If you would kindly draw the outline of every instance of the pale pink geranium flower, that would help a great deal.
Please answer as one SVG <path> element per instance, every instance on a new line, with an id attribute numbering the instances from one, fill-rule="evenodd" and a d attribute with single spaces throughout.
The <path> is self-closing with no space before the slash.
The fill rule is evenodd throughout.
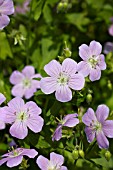
<path id="1" fill-rule="evenodd" d="M 4 129 L 5 127 L 5 113 L 4 115 L 3 110 L 1 106 L 0 108 L 0 130 Z M 5 96 L 1 93 L 0 94 L 0 105 L 6 100 Z"/>
<path id="2" fill-rule="evenodd" d="M 0 0 L 0 30 L 1 30 L 9 24 L 10 20 L 11 19 L 7 16 L 13 14 L 14 12 L 14 5 L 12 0 Z"/>
<path id="3" fill-rule="evenodd" d="M 107 120 L 109 113 L 109 109 L 106 105 L 102 104 L 103 105 L 99 105 L 95 113 L 92 108 L 89 108 L 85 114 L 83 115 L 82 120 L 85 125 L 86 125 L 85 132 L 86 133 L 88 142 L 92 142 L 94 139 L 95 137 L 97 140 L 97 142 L 100 148 L 105 148 L 106 150 L 109 146 L 109 142 L 107 138 L 107 137 L 112 138 L 113 138 L 113 120 Z"/>
<path id="4" fill-rule="evenodd" d="M 37 133 L 41 131 L 43 126 L 44 122 L 43 118 L 40 116 L 41 112 L 41 108 L 39 108 L 35 102 L 30 101 L 25 104 L 23 99 L 19 97 L 17 97 L 13 99 L 8 103 L 8 106 L 4 107 L 3 111 L 6 116 L 5 122 L 11 124 L 10 130 L 9 130 L 11 135 L 15 137 L 20 139 L 24 139 L 28 134 L 28 128 L 35 133 Z"/>
<path id="5" fill-rule="evenodd" d="M 15 10 L 16 15 L 17 13 L 20 14 L 24 14 L 28 11 L 30 10 L 29 5 L 31 0 L 26 0 L 21 4 L 23 5 L 18 5 L 17 3 Z"/>
<path id="6" fill-rule="evenodd" d="M 50 160 L 49 160 L 43 156 L 41 154 L 37 159 L 37 161 L 36 161 L 38 165 L 41 170 L 68 170 L 66 166 L 62 166 L 62 165 L 64 162 L 64 157 L 62 155 L 54 153 L 53 151 L 51 154 L 50 152 Z"/>
<path id="7" fill-rule="evenodd" d="M 6 165 L 10 168 L 17 166 L 22 162 L 23 158 L 23 156 L 26 156 L 30 158 L 34 158 L 37 154 L 38 156 L 38 152 L 34 149 L 30 149 L 20 148 L 16 148 L 18 149 L 13 149 L 12 151 L 5 154 L 1 156 L 2 158 L 0 161 L 0 166 L 6 162 L 8 163 Z"/>
<path id="8" fill-rule="evenodd" d="M 58 61 L 54 60 L 50 61 L 47 65 L 46 64 L 44 68 L 45 72 L 50 76 L 41 79 L 40 84 L 41 90 L 46 94 L 50 94 L 54 92 L 57 100 L 63 102 L 67 102 L 71 100 L 72 98 L 72 93 L 71 89 L 76 90 L 81 90 L 84 86 L 85 80 L 82 74 L 78 73 L 76 73 L 77 71 L 77 63 L 72 59 L 68 58 L 63 61 L 62 66 Z"/>
<path id="9" fill-rule="evenodd" d="M 41 78 L 41 75 L 39 74 L 35 74 L 35 70 L 33 66 L 25 66 L 23 70 L 22 71 L 22 72 L 17 71 L 17 70 L 12 73 L 10 77 L 10 82 L 15 86 L 11 89 L 13 90 L 11 91 L 13 96 L 23 97 L 23 96 L 27 99 L 31 98 L 37 90 L 38 89 L 40 89 L 40 81 L 38 80 L 33 79 L 36 78 Z"/>
<path id="10" fill-rule="evenodd" d="M 87 44 L 82 44 L 79 48 L 79 56 L 84 60 L 78 63 L 78 72 L 83 74 L 85 78 L 86 77 L 89 75 L 89 79 L 92 81 L 99 80 L 101 76 L 101 70 L 105 70 L 106 68 L 106 64 L 104 59 L 104 55 L 102 53 L 101 55 L 102 47 L 100 43 L 95 41 L 91 41 L 89 46 L 85 45 Z"/>

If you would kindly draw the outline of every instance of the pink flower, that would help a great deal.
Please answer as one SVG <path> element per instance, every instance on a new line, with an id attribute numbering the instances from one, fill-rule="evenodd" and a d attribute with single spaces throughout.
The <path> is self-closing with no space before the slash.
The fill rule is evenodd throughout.
<path id="1" fill-rule="evenodd" d="M 82 74 L 76 73 L 77 71 L 77 63 L 73 60 L 69 58 L 68 58 L 63 61 L 62 66 L 58 61 L 54 60 L 53 60 L 46 65 L 45 65 L 44 69 L 49 76 L 50 77 L 42 78 L 40 84 L 40 85 L 42 92 L 44 92 L 46 94 L 50 94 L 54 92 L 57 100 L 63 102 L 67 102 L 71 100 L 72 98 L 72 93 L 71 89 L 76 90 L 81 90 L 84 86 L 85 80 Z"/>
<path id="2" fill-rule="evenodd" d="M 111 36 L 113 36 L 113 24 L 109 27 L 108 31 Z"/>
<path id="3" fill-rule="evenodd" d="M 22 162 L 23 158 L 24 155 L 30 158 L 34 158 L 37 154 L 38 156 L 38 152 L 34 149 L 28 149 L 22 148 L 18 148 L 14 150 L 3 155 L 2 154 L 2 159 L 0 161 L 0 166 L 6 162 L 7 162 L 7 166 L 10 168 L 17 166 Z"/>
<path id="4" fill-rule="evenodd" d="M 37 106 L 35 102 L 30 101 L 25 104 L 23 99 L 19 98 L 21 97 L 17 97 L 13 99 L 8 103 L 8 106 L 4 107 L 4 109 L 3 111 L 6 116 L 5 122 L 11 124 L 12 124 L 10 128 L 10 134 L 15 137 L 20 139 L 24 139 L 28 134 L 28 128 L 35 133 L 37 133 L 41 131 L 44 123 L 43 117 L 39 116 L 41 113 L 41 109 Z"/>
<path id="5" fill-rule="evenodd" d="M 5 127 L 5 114 L 3 112 L 3 108 L 0 107 L 0 130 L 4 129 Z M 6 100 L 5 96 L 1 93 L 0 94 L 0 105 Z"/>
<path id="6" fill-rule="evenodd" d="M 84 60 L 78 63 L 78 72 L 84 75 L 84 77 L 87 77 L 89 74 L 89 79 L 92 81 L 99 80 L 101 76 L 101 70 L 105 70 L 106 68 L 106 64 L 104 60 L 104 56 L 102 53 L 101 55 L 102 47 L 100 43 L 95 41 L 91 41 L 89 47 L 85 44 L 82 44 L 79 48 L 79 53 L 80 57 Z"/>
<path id="7" fill-rule="evenodd" d="M 10 82 L 15 86 L 12 89 L 12 95 L 15 96 L 21 97 L 25 96 L 26 99 L 28 99 L 32 97 L 37 90 L 38 89 L 40 88 L 40 81 L 38 80 L 33 79 L 36 78 L 41 78 L 41 75 L 39 74 L 35 74 L 35 71 L 33 66 L 26 66 L 22 71 L 22 73 L 18 71 L 14 71 L 11 75 L 10 78 Z"/>
<path id="8" fill-rule="evenodd" d="M 64 162 L 64 157 L 62 155 L 54 153 L 53 151 L 51 154 L 50 152 L 50 160 L 49 160 L 43 156 L 41 154 L 37 159 L 37 161 L 36 161 L 41 170 L 67 170 L 67 167 L 66 166 L 62 166 L 62 165 Z"/>
<path id="9" fill-rule="evenodd" d="M 72 127 L 76 126 L 79 122 L 79 119 L 77 118 L 75 118 L 79 115 L 75 113 L 76 114 L 70 114 L 66 115 L 63 119 L 58 125 L 53 135 L 52 140 L 52 141 L 56 140 L 57 141 L 61 139 L 62 135 L 62 130 L 63 126 Z"/>
<path id="10" fill-rule="evenodd" d="M 10 20 L 11 19 L 7 16 L 13 14 L 14 12 L 14 5 L 12 0 L 0 0 L 0 30 L 1 30 L 9 24 Z"/>

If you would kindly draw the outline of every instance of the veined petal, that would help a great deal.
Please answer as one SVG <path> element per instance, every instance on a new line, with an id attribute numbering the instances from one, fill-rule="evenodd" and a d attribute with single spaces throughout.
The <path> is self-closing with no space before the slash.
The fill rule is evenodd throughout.
<path id="1" fill-rule="evenodd" d="M 59 73 L 60 75 L 61 69 L 61 65 L 58 61 L 54 60 L 51 61 L 46 65 L 44 67 L 45 72 L 50 76 L 53 76 L 58 77 Z"/>
<path id="2" fill-rule="evenodd" d="M 42 117 L 34 114 L 35 115 L 32 114 L 28 119 L 26 123 L 29 128 L 30 129 L 34 132 L 37 133 L 41 131 L 44 124 L 44 121 Z"/>
<path id="3" fill-rule="evenodd" d="M 7 161 L 7 166 L 11 168 L 17 166 L 22 162 L 23 156 L 19 155 L 21 156 L 18 156 L 11 158 Z"/>
<path id="4" fill-rule="evenodd" d="M 107 118 L 109 114 L 109 109 L 106 105 L 102 104 L 103 105 L 99 105 L 96 111 L 97 120 L 102 123 L 105 122 L 105 121 Z"/>
<path id="5" fill-rule="evenodd" d="M 92 81 L 99 80 L 101 76 L 101 71 L 99 67 L 97 66 L 95 70 L 93 67 L 90 71 L 90 74 L 89 79 Z"/>
<path id="6" fill-rule="evenodd" d="M 25 105 L 26 108 L 28 113 L 30 116 L 31 117 L 33 115 L 40 115 L 42 111 L 40 107 L 38 107 L 38 106 L 35 102 L 31 101 L 29 103 L 28 101 Z"/>
<path id="7" fill-rule="evenodd" d="M 9 158 L 4 158 L 0 160 L 0 166 L 9 160 L 11 158 L 7 157 Z"/>
<path id="8" fill-rule="evenodd" d="M 99 62 L 98 63 L 99 67 L 101 70 L 105 70 L 106 69 L 106 65 L 104 57 L 105 56 L 101 54 L 99 57 Z"/>
<path id="9" fill-rule="evenodd" d="M 56 90 L 55 95 L 57 100 L 63 102 L 67 102 L 71 100 L 72 98 L 72 93 L 70 89 L 67 85 L 63 86 L 65 85 L 60 85 L 62 86 L 59 85 Z"/>
<path id="10" fill-rule="evenodd" d="M 79 55 L 83 60 L 87 61 L 88 60 L 90 56 L 90 52 L 89 48 L 86 44 L 82 44 L 79 48 Z"/>
<path id="11" fill-rule="evenodd" d="M 11 74 L 10 79 L 10 83 L 14 85 L 21 83 L 24 78 L 25 78 L 23 74 L 22 73 L 18 71 L 15 71 Z"/>
<path id="12" fill-rule="evenodd" d="M 92 108 L 89 108 L 85 114 L 84 114 L 82 118 L 82 122 L 87 126 L 89 126 L 93 123 L 91 122 L 97 122 L 97 119 L 94 112 Z"/>
<path id="13" fill-rule="evenodd" d="M 95 41 L 91 41 L 89 46 L 90 52 L 92 55 L 96 55 L 97 56 L 101 53 L 102 49 L 102 45 L 98 42 L 94 40 Z"/>
<path id="14" fill-rule="evenodd" d="M 48 170 L 49 162 L 49 160 L 43 156 L 41 155 L 37 158 L 36 162 L 41 170 Z"/>
<path id="15" fill-rule="evenodd" d="M 71 77 L 68 83 L 68 86 L 73 89 L 76 90 L 80 90 L 84 87 L 85 83 L 85 80 L 83 75 L 79 73 L 76 74 L 72 76 Z"/>
<path id="16" fill-rule="evenodd" d="M 105 135 L 106 136 L 110 138 L 113 138 L 113 120 L 107 120 L 103 123 L 102 128 L 102 130 Z"/>
<path id="17" fill-rule="evenodd" d="M 23 149 L 23 152 L 20 154 L 23 155 L 30 157 L 28 158 L 33 158 L 38 155 L 38 152 L 34 149 Z"/>
<path id="18" fill-rule="evenodd" d="M 62 64 L 62 71 L 68 74 L 69 75 L 75 74 L 77 71 L 77 63 L 73 60 L 69 58 L 68 58 L 64 60 Z"/>
<path id="19" fill-rule="evenodd" d="M 87 77 L 89 75 L 91 67 L 90 69 L 90 66 L 87 61 L 82 61 L 78 63 L 77 68 L 78 72 L 80 73 L 85 77 Z"/>
<path id="20" fill-rule="evenodd" d="M 85 131 L 87 138 L 88 142 L 91 143 L 94 139 L 96 134 L 96 130 L 95 132 L 91 127 L 87 127 L 86 126 Z"/>
<path id="21" fill-rule="evenodd" d="M 28 88 L 30 89 L 26 89 L 24 95 L 26 99 L 30 99 L 34 94 L 37 90 L 35 89 L 37 88 Z"/>
<path id="22" fill-rule="evenodd" d="M 45 77 L 47 78 L 42 78 L 40 82 L 40 87 L 43 93 L 47 94 L 51 94 L 52 93 L 56 90 L 57 84 L 57 80 L 55 78 L 51 77 Z"/>
<path id="23" fill-rule="evenodd" d="M 52 141 L 56 140 L 57 141 L 61 139 L 62 135 L 62 125 L 58 125 L 58 126 L 54 132 L 52 139 Z"/>
<path id="24" fill-rule="evenodd" d="M 10 134 L 15 137 L 19 139 L 23 139 L 27 136 L 28 132 L 28 131 L 27 127 L 25 123 L 21 121 L 18 121 L 14 122 L 14 123 L 10 128 Z"/>
<path id="25" fill-rule="evenodd" d="M 6 98 L 1 92 L 0 95 L 0 106 L 6 99 Z"/>
<path id="26" fill-rule="evenodd" d="M 25 109 L 24 99 L 23 101 L 23 99 L 19 97 L 17 97 L 13 98 L 9 103 L 8 101 L 8 105 L 13 111 L 20 112 Z"/>
<path id="27" fill-rule="evenodd" d="M 31 78 L 33 79 L 34 78 L 42 78 L 41 74 L 34 74 Z"/>
<path id="28" fill-rule="evenodd" d="M 66 122 L 63 124 L 63 126 L 72 127 L 76 126 L 79 122 L 79 119 L 75 117 L 77 117 L 77 114 L 69 114 L 65 116 L 63 120 Z"/>
<path id="29" fill-rule="evenodd" d="M 25 77 L 31 78 L 35 73 L 35 70 L 33 66 L 25 66 L 23 70 L 22 69 L 22 73 L 23 73 Z"/>
<path id="30" fill-rule="evenodd" d="M 17 84 L 12 88 L 11 92 L 13 96 L 22 97 L 23 97 L 26 89 L 22 86 L 24 85 L 20 83 L 21 84 Z"/>
<path id="31" fill-rule="evenodd" d="M 109 146 L 109 142 L 103 132 L 104 131 L 100 131 L 96 133 L 96 136 L 97 142 L 99 146 L 99 148 L 103 148 L 107 149 Z"/>
<path id="32" fill-rule="evenodd" d="M 9 24 L 10 20 L 8 16 L 7 15 L 3 15 L 3 13 L 0 17 L 0 30 L 1 30 Z"/>
<path id="33" fill-rule="evenodd" d="M 0 13 L 6 15 L 10 15 L 14 13 L 14 5 L 12 0 L 4 0 L 0 6 Z"/>
<path id="34" fill-rule="evenodd" d="M 50 160 L 54 166 L 58 167 L 62 165 L 64 162 L 64 157 L 62 155 L 54 153 L 53 151 L 51 154 L 50 152 Z"/>
<path id="35" fill-rule="evenodd" d="M 16 120 L 16 116 L 15 109 L 13 109 L 7 106 L 6 106 L 2 108 L 2 115 L 4 118 L 3 118 L 5 123 L 7 123 L 11 124 Z M 3 115 L 4 115 L 5 116 L 3 116 Z"/>

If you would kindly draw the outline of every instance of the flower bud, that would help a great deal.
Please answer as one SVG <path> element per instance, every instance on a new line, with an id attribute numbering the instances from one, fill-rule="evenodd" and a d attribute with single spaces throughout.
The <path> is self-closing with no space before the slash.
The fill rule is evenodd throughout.
<path id="1" fill-rule="evenodd" d="M 79 155 L 79 154 L 78 150 L 74 149 L 76 150 L 73 150 L 72 155 L 74 160 L 78 159 Z"/>
<path id="2" fill-rule="evenodd" d="M 79 153 L 80 157 L 84 158 L 85 155 L 83 150 L 79 150 Z"/>
<path id="3" fill-rule="evenodd" d="M 110 151 L 106 151 L 105 153 L 105 157 L 107 161 L 109 161 L 111 157 L 111 155 Z"/>
<path id="4" fill-rule="evenodd" d="M 57 12 L 61 11 L 63 8 L 63 3 L 61 1 L 59 4 L 58 2 L 57 11 Z"/>
<path id="5" fill-rule="evenodd" d="M 63 52 L 66 58 L 67 56 L 67 58 L 70 57 L 71 57 L 72 52 L 68 49 L 70 48 L 65 48 L 63 51 Z"/>
<path id="6" fill-rule="evenodd" d="M 110 80 L 108 80 L 108 84 L 107 85 L 110 90 L 112 90 L 112 84 Z"/>
<path id="7" fill-rule="evenodd" d="M 92 95 L 91 94 L 87 94 L 86 99 L 87 103 L 90 103 L 92 100 Z"/>

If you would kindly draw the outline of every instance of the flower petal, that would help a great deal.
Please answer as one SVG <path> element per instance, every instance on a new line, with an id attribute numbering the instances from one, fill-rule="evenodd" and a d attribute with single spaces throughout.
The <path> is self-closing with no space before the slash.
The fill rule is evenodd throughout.
<path id="1" fill-rule="evenodd" d="M 2 117 L 4 114 L 4 122 L 7 123 L 12 124 L 16 119 L 15 109 L 13 109 L 7 106 L 6 106 L 2 108 Z"/>
<path id="2" fill-rule="evenodd" d="M 27 123 L 27 125 L 29 128 L 30 129 L 34 132 L 37 133 L 41 131 L 44 124 L 44 121 L 42 117 L 34 114 L 31 114 L 29 118 L 26 123 Z"/>
<path id="3" fill-rule="evenodd" d="M 104 46 L 104 53 L 107 54 L 110 52 L 113 52 L 113 43 L 111 42 L 106 42 Z"/>
<path id="4" fill-rule="evenodd" d="M 9 103 L 8 101 L 8 105 L 13 111 L 17 112 L 20 112 L 25 109 L 24 99 L 23 101 L 23 99 L 19 97 L 17 97 L 13 98 Z"/>
<path id="5" fill-rule="evenodd" d="M 98 63 L 99 67 L 101 70 L 105 70 L 106 69 L 106 65 L 104 57 L 105 56 L 101 54 L 99 57 L 99 62 Z"/>
<path id="6" fill-rule="evenodd" d="M 50 152 L 50 160 L 55 167 L 56 165 L 56 169 L 64 163 L 64 157 L 62 155 L 54 153 L 53 151 L 51 154 Z"/>
<path id="7" fill-rule="evenodd" d="M 64 122 L 65 120 L 65 123 L 63 125 L 63 126 L 72 127 L 76 126 L 79 122 L 79 119 L 75 117 L 77 117 L 77 114 L 70 114 L 66 115 L 63 119 Z"/>
<path id="8" fill-rule="evenodd" d="M 90 52 L 89 48 L 86 44 L 82 44 L 79 48 L 79 55 L 83 60 L 87 61 L 88 60 L 90 56 Z"/>
<path id="9" fill-rule="evenodd" d="M 34 149 L 23 149 L 22 147 L 23 150 L 21 154 L 22 155 L 28 156 L 29 158 L 33 158 L 38 155 L 38 152 Z M 21 148 L 20 147 L 20 149 L 21 149 Z"/>
<path id="10" fill-rule="evenodd" d="M 17 166 L 22 162 L 23 156 L 19 155 L 21 156 L 18 156 L 11 158 L 7 161 L 7 166 L 11 168 Z"/>
<path id="11" fill-rule="evenodd" d="M 87 138 L 88 142 L 90 143 L 94 140 L 96 132 L 90 127 L 86 127 L 85 130 L 85 131 Z"/>
<path id="12" fill-rule="evenodd" d="M 92 121 L 95 122 L 97 121 L 97 119 L 94 112 L 92 108 L 89 108 L 85 114 L 84 114 L 82 118 L 82 122 L 87 126 L 90 126 L 92 123 Z"/>
<path id="13" fill-rule="evenodd" d="M 33 66 L 25 66 L 23 70 L 22 69 L 22 73 L 23 73 L 25 77 L 31 78 L 35 73 L 35 70 Z"/>
<path id="14" fill-rule="evenodd" d="M 25 105 L 25 106 L 27 109 L 27 111 L 30 116 L 35 115 L 40 115 L 42 111 L 40 107 L 38 107 L 38 106 L 35 102 L 31 101 L 29 103 L 28 101 Z"/>
<path id="15" fill-rule="evenodd" d="M 66 166 L 62 166 L 61 165 L 60 170 L 68 170 Z"/>
<path id="16" fill-rule="evenodd" d="M 85 77 L 87 77 L 89 75 L 90 71 L 90 69 L 91 69 L 89 64 L 85 61 L 82 61 L 78 63 L 77 68 L 78 72 L 80 73 Z"/>
<path id="17" fill-rule="evenodd" d="M 21 83 L 16 85 L 12 88 L 11 92 L 13 96 L 22 97 L 23 97 L 25 92 L 25 88 L 23 87 L 23 83 L 22 85 Z"/>
<path id="18" fill-rule="evenodd" d="M 68 74 L 69 75 L 75 74 L 77 71 L 77 63 L 72 59 L 68 58 L 64 60 L 62 64 L 62 71 Z"/>
<path id="19" fill-rule="evenodd" d="M 55 78 L 51 77 L 45 77 L 47 78 L 42 78 L 40 82 L 40 87 L 43 93 L 47 94 L 51 94 L 52 93 L 56 90 L 57 84 L 57 82 Z"/>
<path id="20" fill-rule="evenodd" d="M 57 100 L 63 102 L 67 102 L 71 100 L 72 98 L 72 93 L 68 86 L 66 84 L 65 86 L 63 85 L 59 86 L 58 86 L 56 90 L 55 95 Z"/>
<path id="21" fill-rule="evenodd" d="M 57 141 L 61 139 L 62 135 L 62 125 L 58 125 L 58 126 L 54 132 L 52 139 L 52 141 L 56 140 Z"/>
<path id="22" fill-rule="evenodd" d="M 68 83 L 68 86 L 73 89 L 76 90 L 80 90 L 84 87 L 85 81 L 84 76 L 82 74 L 78 73 L 72 76 L 71 77 Z"/>
<path id="23" fill-rule="evenodd" d="M 37 158 L 36 162 L 41 170 L 48 170 L 49 162 L 49 160 L 43 156 L 41 155 Z"/>
<path id="24" fill-rule="evenodd" d="M 109 27 L 108 31 L 111 36 L 113 36 L 113 24 Z"/>
<path id="25" fill-rule="evenodd" d="M 104 131 L 99 131 L 96 135 L 97 142 L 99 146 L 99 148 L 103 148 L 107 149 L 109 146 L 109 142 L 103 132 Z"/>
<path id="26" fill-rule="evenodd" d="M 98 42 L 94 40 L 95 41 L 91 41 L 89 46 L 91 55 L 96 55 L 97 56 L 101 53 L 102 49 L 102 45 Z"/>
<path id="27" fill-rule="evenodd" d="M 103 123 L 102 128 L 102 129 L 105 135 L 106 136 L 110 138 L 113 138 L 113 120 L 107 120 Z"/>
<path id="28" fill-rule="evenodd" d="M 7 15 L 3 15 L 3 13 L 0 17 L 0 30 L 1 30 L 9 24 L 10 20 L 8 16 Z"/>
<path id="29" fill-rule="evenodd" d="M 10 134 L 15 137 L 19 139 L 23 139 L 27 136 L 28 132 L 28 130 L 26 124 L 20 121 L 16 121 L 10 128 Z"/>
<path id="30" fill-rule="evenodd" d="M 12 0 L 4 0 L 2 4 L 0 6 L 0 13 L 6 15 L 10 15 L 14 13 L 14 5 Z"/>
<path id="31" fill-rule="evenodd" d="M 92 81 L 99 80 L 101 76 L 101 71 L 99 67 L 97 65 L 96 69 L 93 68 L 91 69 L 89 79 Z"/>
<path id="32" fill-rule="evenodd" d="M 10 79 L 11 84 L 15 85 L 19 83 L 21 83 L 24 78 L 24 76 L 21 72 L 17 71 L 15 71 L 11 74 Z"/>
<path id="33" fill-rule="evenodd" d="M 0 160 L 0 166 L 9 160 L 11 158 L 7 157 L 9 158 L 4 158 Z"/>
<path id="34" fill-rule="evenodd" d="M 46 65 L 44 67 L 45 72 L 49 75 L 52 76 L 56 76 L 54 77 L 58 76 L 61 71 L 61 65 L 58 61 L 54 60 L 51 61 Z"/>
<path id="35" fill-rule="evenodd" d="M 5 123 L 4 122 L 0 120 L 0 130 L 5 129 Z"/>
<path id="36" fill-rule="evenodd" d="M 109 109 L 106 105 L 102 104 L 103 105 L 99 105 L 96 111 L 97 120 L 102 123 L 105 122 L 105 121 L 107 118 L 109 114 Z"/>
<path id="37" fill-rule="evenodd" d="M 6 98 L 1 92 L 0 95 L 0 106 L 6 99 Z"/>

